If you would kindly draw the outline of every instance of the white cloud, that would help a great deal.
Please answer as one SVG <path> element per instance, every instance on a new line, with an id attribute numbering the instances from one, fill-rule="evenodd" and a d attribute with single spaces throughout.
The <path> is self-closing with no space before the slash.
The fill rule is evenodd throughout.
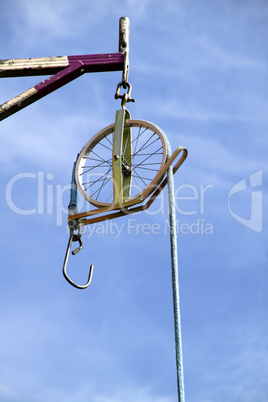
<path id="1" fill-rule="evenodd" d="M 48 37 L 69 36 L 71 33 L 69 22 L 70 16 L 74 10 L 74 3 L 60 0 L 55 3 L 53 0 L 37 1 L 33 2 L 30 0 L 21 0 L 15 4 L 13 9 L 15 18 L 14 21 L 14 27 L 20 32 L 26 34 L 27 40 L 36 41 L 36 34 L 39 34 L 44 31 Z M 22 23 L 21 25 L 15 25 L 19 18 Z M 33 38 L 29 34 L 34 33 Z"/>
<path id="2" fill-rule="evenodd" d="M 225 69 L 232 68 L 244 70 L 247 69 L 258 69 L 263 70 L 267 68 L 267 63 L 262 60 L 249 55 L 246 53 L 250 53 L 246 47 L 243 54 L 237 54 L 237 48 L 230 49 L 228 45 L 229 40 L 225 43 L 213 37 L 205 35 L 197 36 L 196 34 L 195 39 L 196 43 L 199 47 L 201 52 L 209 57 L 197 60 L 198 63 L 203 62 L 204 66 L 208 67 L 210 63 L 219 68 L 219 69 L 223 68 Z"/>

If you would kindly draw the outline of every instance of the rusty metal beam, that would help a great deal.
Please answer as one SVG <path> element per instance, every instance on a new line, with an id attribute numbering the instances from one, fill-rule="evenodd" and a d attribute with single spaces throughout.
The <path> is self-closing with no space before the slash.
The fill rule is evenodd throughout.
<path id="1" fill-rule="evenodd" d="M 111 53 L 107 54 L 71 56 L 55 57 L 51 58 L 25 59 L 0 60 L 0 77 L 30 76 L 39 75 L 45 75 L 52 72 L 54 75 L 1 105 L 0 108 L 0 121 L 4 119 L 61 87 L 85 73 L 119 71 L 124 69 L 125 57 L 123 53 Z"/>
<path id="2" fill-rule="evenodd" d="M 30 58 L 16 59 L 4 60 L 0 60 L 0 78 L 11 77 L 36 76 L 45 75 L 53 75 L 69 65 L 68 56 L 64 56 L 60 57 L 52 57 Z"/>
<path id="3" fill-rule="evenodd" d="M 81 62 L 87 70 L 84 72 L 94 72 L 117 71 L 123 70 L 124 58 L 123 53 L 111 53 L 107 54 L 97 54 L 87 55 L 67 56 L 53 57 L 31 58 L 20 59 L 0 60 L 0 78 L 30 76 L 53 75 L 74 63 Z"/>
<path id="4" fill-rule="evenodd" d="M 0 78 L 48 75 L 52 76 L 24 92 L 1 105 L 0 106 L 0 121 L 4 119 L 61 87 L 85 73 L 116 71 L 122 71 L 122 81 L 124 88 L 126 88 L 129 64 L 128 58 L 129 50 L 129 21 L 128 17 L 121 17 L 119 21 L 119 53 L 85 55 L 71 56 L 61 56 L 49 57 L 0 60 Z"/>

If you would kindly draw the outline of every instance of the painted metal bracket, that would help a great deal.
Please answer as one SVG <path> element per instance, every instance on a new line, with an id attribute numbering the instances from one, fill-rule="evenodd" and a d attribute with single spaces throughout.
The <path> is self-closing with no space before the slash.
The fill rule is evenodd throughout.
<path id="1" fill-rule="evenodd" d="M 150 189 L 144 192 L 142 198 L 139 198 L 136 203 L 140 203 L 142 202 L 151 195 L 145 204 L 138 206 L 133 207 L 133 201 L 130 206 L 126 201 L 123 208 L 118 211 L 110 212 L 113 210 L 113 206 L 109 207 L 104 207 L 72 215 L 68 217 L 68 224 L 73 220 L 82 220 L 82 226 L 97 223 L 106 220 L 114 219 L 115 218 L 128 215 L 148 209 L 162 191 L 167 184 L 167 177 L 168 176 L 164 177 L 168 169 L 176 159 L 182 151 L 182 155 L 173 168 L 173 174 L 175 174 L 180 167 L 187 158 L 188 152 L 186 148 L 182 147 L 178 147 L 167 161 L 164 166 L 160 169 L 155 179 L 151 184 L 154 189 L 153 195 Z M 158 183 L 161 178 L 163 178 L 159 185 Z M 94 217 L 94 215 L 99 215 L 101 216 Z M 83 218 L 87 218 L 90 217 L 89 219 L 82 219 Z"/>
<path id="2" fill-rule="evenodd" d="M 129 48 L 129 20 L 126 16 L 119 19 L 119 53 L 97 54 L 89 55 L 67 56 L 20 59 L 0 60 L 0 78 L 11 77 L 36 76 L 53 74 L 52 76 L 1 105 L 0 108 L 0 121 L 8 117 L 29 105 L 77 78 L 85 73 L 119 71 L 123 71 L 122 80 L 123 82 L 127 81 L 129 64 L 128 60 Z"/>
<path id="3" fill-rule="evenodd" d="M 131 149 L 130 128 L 124 128 L 125 120 L 130 119 L 130 114 L 127 109 L 123 108 L 116 112 L 115 126 L 113 148 L 113 181 L 114 199 L 114 203 L 117 204 L 122 205 L 125 200 L 129 198 L 130 185 L 131 179 L 131 174 L 129 174 L 131 167 Z M 122 153 L 122 149 L 124 149 L 127 156 L 123 157 Z"/>

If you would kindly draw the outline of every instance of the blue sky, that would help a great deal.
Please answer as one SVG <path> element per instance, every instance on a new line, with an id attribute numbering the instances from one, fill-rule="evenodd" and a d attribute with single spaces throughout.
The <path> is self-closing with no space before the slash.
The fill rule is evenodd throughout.
<path id="1" fill-rule="evenodd" d="M 126 14 L 130 19 L 130 80 L 136 102 L 129 107 L 132 117 L 154 122 L 166 133 L 173 149 L 182 145 L 189 149 L 189 157 L 175 178 L 175 185 L 178 228 L 179 270 L 185 386 L 186 400 L 190 402 L 262 402 L 268 400 L 267 311 L 267 110 L 268 70 L 267 35 L 268 4 L 264 1 L 234 1 L 139 0 L 115 1 L 11 0 L 0 4 L 1 59 L 118 52 L 118 19 Z M 33 402 L 61 401 L 70 402 L 172 402 L 177 401 L 169 243 L 166 221 L 168 217 L 167 194 L 160 198 L 148 213 L 133 215 L 130 222 L 124 218 L 115 222 L 123 228 L 119 236 L 111 226 L 96 226 L 84 234 L 84 250 L 70 260 L 70 271 L 82 282 L 91 263 L 95 265 L 92 284 L 84 291 L 75 290 L 64 280 L 61 271 L 68 238 L 66 220 L 72 164 L 84 144 L 98 131 L 114 121 L 115 111 L 121 106 L 113 97 L 121 72 L 99 74 L 88 74 L 1 122 L 1 242 L 0 321 L 0 402 Z M 0 96 L 2 103 L 41 81 L 44 77 L 2 78 Z M 159 223 L 159 233 L 147 233 L 142 225 Z M 80 211 L 87 206 L 79 197 Z"/>

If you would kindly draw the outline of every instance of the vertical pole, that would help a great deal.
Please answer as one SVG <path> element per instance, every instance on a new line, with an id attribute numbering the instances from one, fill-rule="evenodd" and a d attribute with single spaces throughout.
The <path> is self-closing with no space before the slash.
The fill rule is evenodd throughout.
<path id="1" fill-rule="evenodd" d="M 126 85 L 124 84 L 128 81 L 129 65 L 129 30 L 130 22 L 128 17 L 121 17 L 119 21 L 119 51 L 120 53 L 124 53 L 125 57 L 124 62 L 124 66 L 122 78 L 124 89 L 126 89 Z"/>

